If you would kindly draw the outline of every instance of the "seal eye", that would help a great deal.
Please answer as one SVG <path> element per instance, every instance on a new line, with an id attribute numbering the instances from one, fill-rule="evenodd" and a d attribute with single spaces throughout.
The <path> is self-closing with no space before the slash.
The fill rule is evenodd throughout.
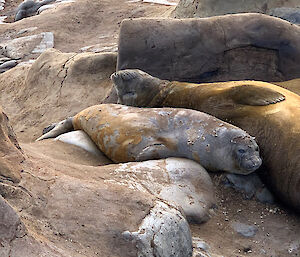
<path id="1" fill-rule="evenodd" d="M 246 151 L 244 149 L 240 149 L 237 151 L 241 154 L 244 154 Z"/>

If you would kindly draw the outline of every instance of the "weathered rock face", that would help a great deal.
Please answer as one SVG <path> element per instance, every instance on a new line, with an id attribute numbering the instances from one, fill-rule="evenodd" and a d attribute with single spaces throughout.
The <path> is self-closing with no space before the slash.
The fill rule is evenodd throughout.
<path id="1" fill-rule="evenodd" d="M 36 239 L 30 235 L 30 232 L 22 221 L 14 208 L 0 195 L 0 242 L 1 240 L 0 256 L 6 257 L 13 256 L 17 257 L 26 256 L 37 257 L 42 256 L 46 256 L 53 257 L 57 256 L 58 252 L 44 245 L 41 241 Z"/>
<path id="2" fill-rule="evenodd" d="M 12 40 L 8 40 L 0 43 L 1 54 L 9 58 L 14 59 L 21 59 L 30 54 L 31 53 L 35 54 L 44 52 L 46 49 L 51 48 L 54 46 L 54 37 L 52 32 L 42 32 L 44 33 L 24 37 L 16 38 Z"/>
<path id="3" fill-rule="evenodd" d="M 180 1 L 174 12 L 174 16 L 177 18 L 209 17 L 214 16 L 228 14 L 241 13 L 254 12 L 263 13 L 267 13 L 271 10 L 275 8 L 282 7 L 300 7 L 300 4 L 298 0 L 249 0 L 229 0 L 225 1 L 221 0 L 180 0 Z"/>
<path id="4" fill-rule="evenodd" d="M 0 238 L 1 242 L 4 241 L 10 242 L 18 237 L 20 237 L 26 233 L 26 230 L 24 225 L 21 221 L 19 217 L 12 207 L 5 201 L 1 195 L 0 198 Z"/>
<path id="5" fill-rule="evenodd" d="M 60 256 L 97 256 L 128 257 L 145 256 L 150 257 L 157 256 L 192 257 L 192 240 L 189 227 L 184 212 L 189 216 L 193 213 L 202 214 L 207 211 L 213 198 L 213 188 L 208 174 L 204 174 L 199 165 L 191 161 L 174 158 L 137 163 L 117 164 L 96 167 L 74 164 L 53 159 L 42 154 L 36 149 L 28 147 L 26 151 L 30 160 L 30 166 L 25 166 L 22 182 L 22 187 L 12 190 L 11 186 L 0 184 L 0 191 L 16 209 L 22 210 L 19 214 L 24 220 L 30 235 L 50 251 L 49 256 L 53 256 L 53 249 Z M 28 256 L 43 256 L 45 250 L 37 246 L 36 253 Z M 15 245 L 11 246 L 5 245 L 4 250 L 10 249 L 14 251 L 26 246 Z M 45 168 L 39 169 L 42 162 Z M 19 253 L 12 256 L 25 256 Z M 172 190 L 175 194 L 167 194 Z"/>
<path id="6" fill-rule="evenodd" d="M 154 19 L 136 19 L 123 21 L 120 32 L 118 64 L 117 69 L 137 68 L 162 79 L 196 82 L 239 80 L 250 79 L 268 81 L 281 81 L 300 77 L 300 48 L 299 44 L 300 36 L 300 27 L 276 18 L 261 14 L 236 14 L 202 19 L 190 19 L 184 20 L 170 19 L 166 20 Z"/>
<path id="7" fill-rule="evenodd" d="M 281 7 L 270 10 L 269 14 L 273 16 L 281 18 L 290 22 L 294 24 L 300 25 L 300 6 L 297 8 L 293 8 Z"/>
<path id="8" fill-rule="evenodd" d="M 27 66 L 19 67 L 19 66 L 4 73 L 0 77 L 0 87 L 4 93 L 0 96 L 0 100 L 12 121 L 12 124 L 16 132 L 22 141 L 27 141 L 32 140 L 38 136 L 44 127 L 50 123 L 72 115 L 85 108 L 91 105 L 101 103 L 105 98 L 109 92 L 112 86 L 110 79 L 110 75 L 115 71 L 116 63 L 116 53 L 82 53 L 78 54 L 74 53 L 62 53 L 51 48 L 40 56 L 31 67 Z"/>
<path id="9" fill-rule="evenodd" d="M 21 178 L 20 174 L 22 169 L 21 163 L 24 159 L 24 157 L 20 147 L 17 141 L 14 133 L 12 128 L 9 124 L 8 118 L 0 106 L 0 178 L 10 180 L 14 182 L 19 182 Z"/>

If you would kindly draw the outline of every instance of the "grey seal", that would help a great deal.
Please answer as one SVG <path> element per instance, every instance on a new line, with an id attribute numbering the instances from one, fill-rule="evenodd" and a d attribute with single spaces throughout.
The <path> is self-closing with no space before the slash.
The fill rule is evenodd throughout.
<path id="1" fill-rule="evenodd" d="M 15 21 L 18 21 L 22 19 L 32 15 L 36 13 L 38 9 L 42 6 L 56 1 L 57 0 L 46 0 L 39 2 L 38 2 L 31 0 L 27 0 L 23 2 L 18 6 L 15 17 Z"/>

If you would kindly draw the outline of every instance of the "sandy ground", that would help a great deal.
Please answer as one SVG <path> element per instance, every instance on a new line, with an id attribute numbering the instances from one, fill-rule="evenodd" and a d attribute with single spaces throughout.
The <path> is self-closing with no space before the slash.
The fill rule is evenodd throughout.
<path id="1" fill-rule="evenodd" d="M 211 256 L 241 257 L 246 256 L 261 257 L 265 256 L 274 257 L 300 256 L 300 218 L 294 213 L 279 205 L 265 205 L 252 200 L 245 200 L 242 194 L 223 186 L 221 180 L 222 175 L 214 175 L 214 179 L 218 201 L 218 209 L 210 221 L 205 224 L 192 226 L 193 237 L 198 237 L 206 241 L 210 247 Z M 14 36 L 14 32 L 30 27 L 37 27 L 33 34 L 46 31 L 53 31 L 55 39 L 55 48 L 64 52 L 79 52 L 82 47 L 97 45 L 101 47 L 107 47 L 116 46 L 118 39 L 118 33 L 121 21 L 125 18 L 150 17 L 167 17 L 174 7 L 155 4 L 117 0 L 104 1 L 86 0 L 78 0 L 74 3 L 65 4 L 44 12 L 40 15 L 28 18 L 15 23 L 0 25 L 0 37 Z M 104 157 L 99 160 L 83 151 L 59 142 L 47 141 L 40 143 L 25 143 L 21 140 L 21 146 L 28 157 L 37 164 L 46 169 L 47 163 L 56 161 L 57 168 L 62 170 L 67 166 L 75 163 L 83 167 L 104 165 L 110 162 Z M 232 227 L 233 221 L 256 226 L 257 232 L 254 237 L 246 238 L 236 232 Z M 7 22 L 12 21 L 13 14 L 16 7 L 21 1 L 6 0 L 5 10 L 1 11 L 1 15 L 8 15 Z M 10 90 L 11 95 L 20 93 L 16 83 Z M 10 106 L 10 112 L 15 108 L 8 103 L 2 102 L 1 106 Z M 32 123 L 35 127 L 38 121 L 32 120 Z M 85 256 L 91 256 L 92 248 Z M 43 160 L 43 156 L 47 156 L 47 160 Z M 40 103 L 31 103 L 36 106 Z M 22 138 L 21 132 L 17 135 Z"/>
<path id="2" fill-rule="evenodd" d="M 117 44 L 119 27 L 122 20 L 126 18 L 151 17 L 167 17 L 174 7 L 148 3 L 112 0 L 103 0 L 99 1 L 89 0 L 76 0 L 76 2 L 57 5 L 54 9 L 47 10 L 37 16 L 30 17 L 15 23 L 0 25 L 0 36 L 9 35 L 14 31 L 18 31 L 23 28 L 38 27 L 34 34 L 42 32 L 50 31 L 54 33 L 55 43 L 55 48 L 64 52 L 77 52 L 83 47 L 89 46 L 97 44 L 104 46 L 111 46 Z M 12 22 L 17 3 L 23 2 L 19 0 L 15 1 L 7 0 L 5 8 L 0 14 L 8 16 L 7 21 Z"/>

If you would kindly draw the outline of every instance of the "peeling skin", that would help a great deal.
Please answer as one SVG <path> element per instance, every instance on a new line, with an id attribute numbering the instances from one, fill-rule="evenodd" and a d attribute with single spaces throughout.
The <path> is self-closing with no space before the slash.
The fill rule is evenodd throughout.
<path id="1" fill-rule="evenodd" d="M 136 242 L 136 244 L 138 251 L 138 257 L 163 257 L 167 256 L 180 257 L 191 257 L 193 251 L 191 234 L 188 223 L 184 217 L 177 208 L 165 202 L 160 201 L 156 201 L 155 206 L 151 209 L 149 214 L 145 217 L 137 232 L 131 232 L 127 231 L 123 232 L 123 237 L 128 240 Z"/>

